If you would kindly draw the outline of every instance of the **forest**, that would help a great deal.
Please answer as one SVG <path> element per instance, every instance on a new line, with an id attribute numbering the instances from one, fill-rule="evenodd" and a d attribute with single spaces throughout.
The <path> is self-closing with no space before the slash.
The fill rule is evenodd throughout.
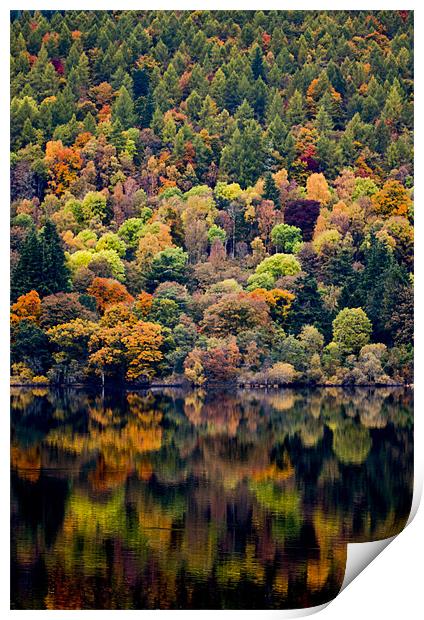
<path id="1" fill-rule="evenodd" d="M 231 382 L 243 385 L 371 385 L 413 383 L 413 12 L 405 11 L 11 11 L 11 157 L 11 379 L 13 384 L 191 384 L 198 387 Z"/>

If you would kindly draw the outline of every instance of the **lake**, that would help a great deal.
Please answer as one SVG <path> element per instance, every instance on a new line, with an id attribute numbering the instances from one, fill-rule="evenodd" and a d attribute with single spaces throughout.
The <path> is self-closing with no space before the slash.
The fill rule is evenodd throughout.
<path id="1" fill-rule="evenodd" d="M 11 609 L 257 609 L 310 607 L 335 598 L 344 578 L 347 543 L 384 539 L 401 531 L 409 515 L 413 486 L 413 393 L 403 388 L 286 390 L 187 391 L 167 389 L 143 392 L 102 393 L 80 389 L 59 390 L 12 388 L 11 491 Z"/>

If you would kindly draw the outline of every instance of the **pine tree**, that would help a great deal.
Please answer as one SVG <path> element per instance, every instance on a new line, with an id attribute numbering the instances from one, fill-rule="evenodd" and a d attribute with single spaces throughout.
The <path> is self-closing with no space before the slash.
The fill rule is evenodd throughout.
<path id="1" fill-rule="evenodd" d="M 95 135 L 96 131 L 96 123 L 94 118 L 90 111 L 88 112 L 85 117 L 83 123 L 84 127 L 84 131 L 88 132 L 94 135 Z"/>
<path id="2" fill-rule="evenodd" d="M 263 62 L 262 55 L 261 51 L 258 45 L 256 45 L 252 54 L 251 67 L 254 79 L 257 80 L 260 76 L 260 78 L 265 79 L 265 74 Z"/>
<path id="3" fill-rule="evenodd" d="M 45 98 L 56 94 L 58 87 L 58 77 L 54 68 L 49 59 L 46 47 L 43 45 L 38 56 L 36 61 L 31 69 L 29 77 L 32 88 L 37 95 L 38 101 L 41 102 Z"/>
<path id="4" fill-rule="evenodd" d="M 303 103 L 303 99 L 301 94 L 297 89 L 291 98 L 290 98 L 286 112 L 286 116 L 287 120 L 290 125 L 295 125 L 302 124 L 305 119 L 305 113 Z"/>
<path id="5" fill-rule="evenodd" d="M 264 140 L 261 128 L 255 120 L 251 119 L 246 121 L 245 127 L 241 130 L 237 127 L 233 134 L 229 144 L 223 149 L 221 159 L 221 165 L 224 171 L 228 174 L 232 181 L 238 182 L 243 187 L 247 187 L 255 184 L 264 169 L 265 149 Z"/>
<path id="6" fill-rule="evenodd" d="M 75 111 L 75 99 L 72 90 L 68 84 L 67 84 L 61 92 L 57 95 L 53 110 L 54 110 L 53 114 L 54 122 L 59 125 L 67 123 L 71 118 Z"/>
<path id="7" fill-rule="evenodd" d="M 226 78 L 224 73 L 220 67 L 216 72 L 210 86 L 210 94 L 213 99 L 216 103 L 219 108 L 223 108 L 225 104 L 226 82 Z"/>
<path id="8" fill-rule="evenodd" d="M 250 99 L 255 112 L 255 116 L 259 122 L 263 122 L 265 115 L 267 103 L 267 88 L 262 78 L 260 78 L 251 86 L 251 95 Z"/>
<path id="9" fill-rule="evenodd" d="M 271 173 L 267 172 L 265 176 L 264 185 L 264 192 L 263 197 L 267 200 L 272 200 L 277 208 L 280 206 L 280 197 L 279 192 Z"/>
<path id="10" fill-rule="evenodd" d="M 391 314 L 396 305 L 399 292 L 403 286 L 408 286 L 408 277 L 406 271 L 400 267 L 389 248 L 372 234 L 369 248 L 365 255 L 365 267 L 361 274 L 358 295 L 362 300 L 362 306 L 373 325 L 373 332 L 376 342 L 388 342 L 389 336 L 386 327 Z"/>
<path id="11" fill-rule="evenodd" d="M 287 328 L 290 333 L 299 334 L 304 325 L 314 325 L 328 340 L 331 335 L 331 315 L 325 307 L 319 293 L 316 279 L 309 274 L 300 280 L 296 287 L 294 300 L 290 312 Z"/>
<path id="12" fill-rule="evenodd" d="M 43 230 L 40 235 L 42 262 L 42 285 L 39 293 L 46 295 L 53 294 L 62 291 L 69 291 L 69 271 L 66 265 L 62 242 L 59 236 L 55 225 L 51 220 L 47 220 Z"/>
<path id="13" fill-rule="evenodd" d="M 124 130 L 134 126 L 136 122 L 136 117 L 134 111 L 134 104 L 128 90 L 123 86 L 119 89 L 119 94 L 112 108 L 112 122 L 119 121 Z"/>
<path id="14" fill-rule="evenodd" d="M 33 289 L 39 292 L 43 281 L 42 262 L 42 248 L 35 228 L 31 229 L 23 243 L 18 263 L 13 273 L 11 281 L 11 297 L 14 302 L 19 296 L 27 293 Z"/>

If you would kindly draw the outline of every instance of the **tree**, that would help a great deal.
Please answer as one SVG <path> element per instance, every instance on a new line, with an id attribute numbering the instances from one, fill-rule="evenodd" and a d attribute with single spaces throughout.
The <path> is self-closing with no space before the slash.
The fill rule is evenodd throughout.
<path id="1" fill-rule="evenodd" d="M 125 256 L 126 251 L 127 247 L 124 241 L 116 233 L 108 232 L 101 236 L 99 240 L 96 245 L 96 251 L 100 252 L 103 250 L 112 250 L 116 252 L 120 258 Z"/>
<path id="2" fill-rule="evenodd" d="M 312 200 L 317 201 L 324 205 L 328 203 L 331 197 L 331 194 L 329 190 L 327 181 L 322 173 L 314 173 L 308 177 L 306 186 L 307 192 L 307 196 L 308 200 Z"/>
<path id="3" fill-rule="evenodd" d="M 266 258 L 256 267 L 256 274 L 269 273 L 276 279 L 276 278 L 288 275 L 295 275 L 300 272 L 301 268 L 299 262 L 293 255 L 289 254 L 278 253 Z"/>
<path id="4" fill-rule="evenodd" d="M 43 298 L 40 304 L 40 324 L 42 328 L 47 329 L 60 324 L 67 323 L 78 318 L 85 320 L 95 321 L 96 317 L 95 313 L 87 308 L 80 300 L 80 296 L 76 293 L 65 293 L 61 292 L 55 294 L 49 295 Z"/>
<path id="5" fill-rule="evenodd" d="M 41 265 L 42 279 L 42 287 L 41 291 L 44 295 L 49 294 L 53 294 L 61 291 L 65 292 L 70 290 L 70 284 L 69 280 L 70 274 L 66 264 L 62 241 L 59 236 L 55 224 L 48 219 L 41 233 L 41 243 L 42 261 Z"/>
<path id="6" fill-rule="evenodd" d="M 133 250 L 137 248 L 143 227 L 145 223 L 144 218 L 130 218 L 125 220 L 119 228 L 117 234 L 125 243 L 127 247 Z"/>
<path id="7" fill-rule="evenodd" d="M 204 331 L 212 335 L 221 336 L 226 336 L 230 334 L 236 334 L 244 330 L 252 329 L 269 324 L 269 309 L 265 301 L 253 298 L 249 294 L 243 293 L 230 293 L 222 297 L 220 301 L 208 307 L 204 312 L 202 324 Z"/>
<path id="8" fill-rule="evenodd" d="M 157 222 L 152 222 L 154 223 L 145 225 L 141 230 L 139 236 L 138 248 L 136 254 L 137 260 L 144 271 L 148 272 L 156 255 L 162 251 L 173 246 L 171 232 L 168 225 Z"/>
<path id="9" fill-rule="evenodd" d="M 70 286 L 68 269 L 65 263 L 65 257 L 61 240 L 53 223 L 48 219 L 42 232 L 38 235 L 35 229 L 30 230 L 23 244 L 17 265 L 13 274 L 11 291 L 13 300 L 33 289 L 38 291 L 40 295 L 47 295 L 62 291 L 68 291 Z"/>
<path id="10" fill-rule="evenodd" d="M 279 214 L 276 210 L 273 202 L 268 200 L 263 200 L 258 207 L 256 211 L 259 232 L 265 244 L 265 248 L 269 248 L 269 239 L 271 231 L 273 227 L 279 219 Z"/>
<path id="11" fill-rule="evenodd" d="M 53 326 L 46 332 L 53 349 L 53 356 L 56 365 L 55 372 L 57 381 L 65 383 L 76 380 L 78 373 L 84 379 L 88 357 L 88 345 L 91 337 L 98 329 L 98 325 L 92 321 L 78 317 L 70 321 Z M 79 369 L 75 368 L 79 365 Z M 73 376 L 71 369 L 73 369 Z"/>
<path id="12" fill-rule="evenodd" d="M 51 364 L 51 354 L 48 340 L 46 335 L 40 327 L 31 320 L 21 320 L 13 329 L 11 343 L 11 359 L 12 363 L 19 362 L 23 362 L 33 370 L 35 374 L 40 375 L 44 374 Z"/>
<path id="13" fill-rule="evenodd" d="M 163 357 L 160 348 L 163 342 L 163 338 L 160 326 L 149 322 L 138 321 L 134 324 L 120 323 L 112 327 L 102 326 L 91 336 L 89 343 L 89 364 L 102 379 L 103 384 L 107 375 L 119 380 L 126 380 L 131 382 L 139 380 L 144 381 L 148 380 L 154 375 L 157 365 Z"/>
<path id="14" fill-rule="evenodd" d="M 181 313 L 181 309 L 175 300 L 155 297 L 153 301 L 149 317 L 152 321 L 161 325 L 172 329 L 178 324 Z"/>
<path id="15" fill-rule="evenodd" d="M 236 377 L 238 373 L 238 367 L 241 360 L 240 352 L 234 337 L 228 343 L 218 347 L 214 347 L 201 353 L 201 363 L 203 367 L 203 371 L 206 382 L 215 383 L 224 383 L 233 381 Z"/>
<path id="16" fill-rule="evenodd" d="M 286 112 L 286 116 L 288 124 L 292 126 L 295 125 L 302 124 L 305 118 L 305 113 L 303 103 L 303 99 L 301 93 L 297 90 L 295 90 L 294 95 L 290 98 Z"/>
<path id="17" fill-rule="evenodd" d="M 185 311 L 189 304 L 190 300 L 190 296 L 186 287 L 176 282 L 170 281 L 166 281 L 159 284 L 154 293 L 155 298 L 164 299 L 170 299 L 176 302 L 181 311 Z"/>
<path id="18" fill-rule="evenodd" d="M 184 362 L 184 373 L 188 380 L 192 382 L 196 386 L 200 386 L 205 385 L 206 379 L 202 362 L 202 352 L 199 348 L 195 348 L 189 352 Z"/>
<path id="19" fill-rule="evenodd" d="M 398 292 L 397 301 L 392 311 L 391 315 L 386 322 L 385 327 L 391 333 L 393 340 L 396 345 L 405 345 L 409 346 L 413 343 L 414 329 L 414 296 L 412 287 L 408 286 L 402 286 Z"/>
<path id="20" fill-rule="evenodd" d="M 257 288 L 250 291 L 250 296 L 254 299 L 264 300 L 269 306 L 272 319 L 281 325 L 284 325 L 288 317 L 295 295 L 286 290 L 275 288 L 268 290 L 265 288 Z"/>
<path id="21" fill-rule="evenodd" d="M 261 51 L 258 45 L 253 48 L 253 52 L 251 55 L 251 67 L 254 79 L 256 80 L 260 77 L 265 79 L 265 73 L 263 64 L 263 60 Z"/>
<path id="22" fill-rule="evenodd" d="M 266 172 L 264 179 L 264 191 L 263 195 L 264 199 L 273 201 L 274 205 L 279 208 L 280 204 L 280 194 L 272 175 L 270 172 Z"/>
<path id="23" fill-rule="evenodd" d="M 302 240 L 302 232 L 300 228 L 286 224 L 276 224 L 271 231 L 271 237 L 272 243 L 276 246 L 277 250 L 286 253 L 293 253 L 300 247 Z"/>
<path id="24" fill-rule="evenodd" d="M 61 140 L 47 142 L 46 147 L 45 162 L 47 166 L 50 179 L 48 182 L 49 188 L 58 196 L 64 194 L 77 179 L 78 173 L 82 166 L 82 159 L 78 151 L 72 147 L 65 147 Z"/>
<path id="25" fill-rule="evenodd" d="M 161 360 L 163 355 L 160 349 L 163 342 L 162 330 L 160 326 L 153 323 L 139 321 L 124 338 L 123 342 L 126 348 L 126 356 L 128 363 L 128 368 L 126 374 L 126 379 L 130 381 L 135 381 L 142 377 L 146 377 L 150 379 L 155 373 L 156 367 Z"/>
<path id="26" fill-rule="evenodd" d="M 134 112 L 134 103 L 128 91 L 125 86 L 121 86 L 118 92 L 118 95 L 112 107 L 112 121 L 115 123 L 119 123 L 119 126 L 124 130 L 134 126 L 136 123 L 136 116 Z"/>
<path id="27" fill-rule="evenodd" d="M 333 322 L 333 341 L 338 344 L 342 352 L 346 354 L 356 353 L 369 342 L 372 330 L 372 325 L 362 308 L 345 308 L 338 313 Z"/>
<path id="28" fill-rule="evenodd" d="M 254 185 L 264 170 L 265 149 L 261 127 L 254 119 L 247 121 L 243 129 L 236 128 L 228 145 L 224 147 L 221 157 L 220 166 L 228 176 L 230 180 L 237 181 L 243 187 Z"/>
<path id="29" fill-rule="evenodd" d="M 42 262 L 42 250 L 38 235 L 35 229 L 31 229 L 24 240 L 20 253 L 18 262 L 13 273 L 11 287 L 11 296 L 14 301 L 20 296 L 32 290 L 39 290 L 42 286 L 42 270 L 39 269 Z"/>
<path id="30" fill-rule="evenodd" d="M 298 280 L 294 289 L 295 296 L 288 320 L 288 331 L 296 334 L 300 332 L 304 325 L 313 325 L 328 338 L 331 333 L 331 318 L 329 312 L 325 307 L 322 299 L 319 293 L 316 278 L 312 275 L 308 274 Z"/>
<path id="31" fill-rule="evenodd" d="M 389 180 L 384 184 L 383 188 L 373 195 L 372 201 L 376 212 L 384 216 L 391 216 L 395 215 L 404 216 L 408 215 L 412 202 L 407 191 L 398 180 Z"/>
<path id="32" fill-rule="evenodd" d="M 37 323 L 39 320 L 41 312 L 41 302 L 37 291 L 32 290 L 28 293 L 20 296 L 15 304 L 12 305 L 11 310 L 11 324 L 15 325 L 24 320 L 30 321 Z"/>
<path id="33" fill-rule="evenodd" d="M 267 378 L 269 383 L 273 384 L 284 385 L 293 383 L 296 379 L 298 375 L 293 365 L 289 363 L 285 362 L 277 362 L 266 372 Z"/>
<path id="34" fill-rule="evenodd" d="M 107 211 L 106 199 L 104 194 L 100 192 L 88 192 L 84 198 L 82 202 L 82 212 L 85 222 L 88 223 L 95 218 L 99 218 L 102 222 L 105 219 Z"/>
<path id="35" fill-rule="evenodd" d="M 155 254 L 150 269 L 147 276 L 151 287 L 155 287 L 161 282 L 170 281 L 174 281 L 179 283 L 183 283 L 187 281 L 187 268 L 188 254 L 180 248 L 167 248 Z"/>
<path id="36" fill-rule="evenodd" d="M 225 230 L 218 226 L 214 224 L 209 228 L 207 235 L 208 239 L 208 240 L 211 245 L 213 245 L 214 241 L 218 240 L 223 244 L 225 244 L 227 238 L 227 234 Z"/>
<path id="37" fill-rule="evenodd" d="M 298 199 L 300 200 L 289 201 L 287 202 L 284 213 L 284 223 L 300 228 L 302 232 L 304 241 L 310 241 L 312 238 L 314 229 L 320 210 L 320 202 L 314 200 Z"/>
<path id="38" fill-rule="evenodd" d="M 135 300 L 128 292 L 125 286 L 119 282 L 113 279 L 96 277 L 90 286 L 87 291 L 89 295 L 92 295 L 96 300 L 98 310 L 102 313 L 110 306 L 119 303 L 131 303 Z"/>
<path id="39" fill-rule="evenodd" d="M 366 312 L 373 325 L 373 336 L 379 341 L 390 343 L 391 339 L 386 326 L 390 322 L 390 318 L 397 307 L 403 287 L 408 286 L 408 276 L 404 268 L 401 268 L 394 258 L 393 253 L 387 246 L 372 235 L 370 241 L 369 247 L 365 253 L 365 267 L 360 274 L 355 298 L 361 301 Z"/>

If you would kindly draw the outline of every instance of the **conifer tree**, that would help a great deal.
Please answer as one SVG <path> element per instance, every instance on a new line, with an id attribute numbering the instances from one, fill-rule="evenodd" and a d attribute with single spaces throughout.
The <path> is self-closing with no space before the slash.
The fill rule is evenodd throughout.
<path id="1" fill-rule="evenodd" d="M 57 232 L 56 225 L 48 219 L 40 235 L 42 260 L 42 284 L 40 292 L 45 295 L 53 294 L 62 291 L 64 292 L 69 291 L 69 280 L 70 274 L 65 262 L 65 257 L 61 240 Z"/>
<path id="2" fill-rule="evenodd" d="M 254 79 L 256 80 L 259 78 L 265 79 L 265 74 L 263 62 L 262 54 L 258 45 L 256 45 L 252 54 L 251 67 Z"/>
<path id="3" fill-rule="evenodd" d="M 136 122 L 136 117 L 134 111 L 134 104 L 128 90 L 123 86 L 119 89 L 119 94 L 112 108 L 112 121 L 118 121 L 124 130 L 134 126 Z"/>
<path id="4" fill-rule="evenodd" d="M 279 192 L 271 173 L 267 172 L 265 176 L 264 187 L 264 192 L 263 197 L 267 200 L 272 200 L 277 208 L 280 206 L 280 197 Z"/>
<path id="5" fill-rule="evenodd" d="M 43 281 L 42 262 L 42 248 L 36 231 L 33 227 L 29 232 L 22 246 L 18 263 L 12 275 L 11 284 L 11 295 L 13 302 L 20 296 L 27 293 L 33 289 L 39 292 Z"/>
<path id="6" fill-rule="evenodd" d="M 37 96 L 39 102 L 48 97 L 56 94 L 58 87 L 58 77 L 54 68 L 49 59 L 46 47 L 43 45 L 30 73 L 30 83 L 34 92 Z"/>

